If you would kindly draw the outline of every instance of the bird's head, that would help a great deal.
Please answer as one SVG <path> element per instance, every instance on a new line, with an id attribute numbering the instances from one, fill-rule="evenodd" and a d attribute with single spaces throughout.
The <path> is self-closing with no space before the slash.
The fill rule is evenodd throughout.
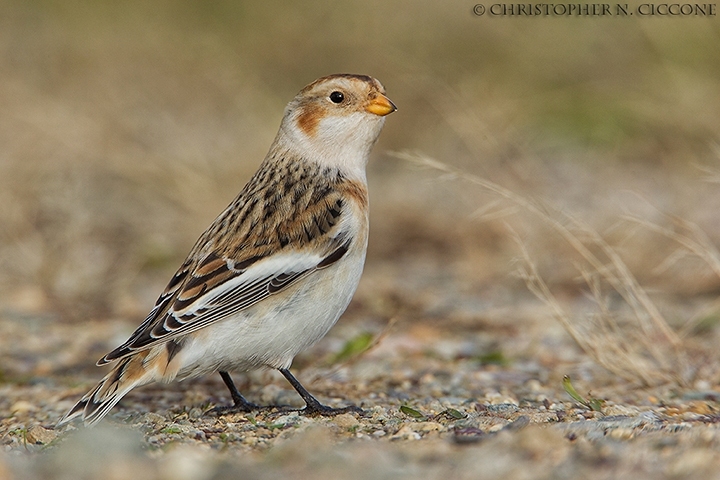
<path id="1" fill-rule="evenodd" d="M 385 116 L 396 111 L 396 107 L 385 94 L 385 89 L 379 81 L 369 76 L 345 74 L 337 74 L 318 79 L 301 90 L 286 108 L 280 132 L 281 139 L 299 149 L 297 153 L 308 159 L 352 170 L 360 169 L 363 173 L 369 152 L 378 137 L 385 120 Z"/>

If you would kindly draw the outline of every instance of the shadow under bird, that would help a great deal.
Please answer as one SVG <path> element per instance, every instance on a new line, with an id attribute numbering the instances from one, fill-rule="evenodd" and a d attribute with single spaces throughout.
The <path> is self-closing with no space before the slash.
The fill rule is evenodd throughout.
<path id="1" fill-rule="evenodd" d="M 379 81 L 364 75 L 339 74 L 321 78 L 308 85 L 288 104 L 277 135 L 263 163 L 241 192 L 198 239 L 188 256 L 159 297 L 153 309 L 127 341 L 100 359 L 97 365 L 114 364 L 113 369 L 60 420 L 59 426 L 79 417 L 88 426 L 100 421 L 130 389 L 156 381 L 168 382 L 218 372 L 231 393 L 233 404 L 218 411 L 251 411 L 260 407 L 247 401 L 235 386 L 229 373 L 266 367 L 279 370 L 305 401 L 305 414 L 331 415 L 360 409 L 356 407 L 333 408 L 320 404 L 288 370 L 295 356 L 325 336 L 347 307 L 357 287 L 363 268 L 368 238 L 368 195 L 365 169 L 370 150 L 378 138 L 386 116 L 396 110 Z"/>

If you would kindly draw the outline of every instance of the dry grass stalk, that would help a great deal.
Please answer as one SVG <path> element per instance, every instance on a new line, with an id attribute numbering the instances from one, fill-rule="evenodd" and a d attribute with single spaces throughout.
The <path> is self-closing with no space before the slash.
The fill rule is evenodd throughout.
<path id="1" fill-rule="evenodd" d="M 720 253 L 708 236 L 696 223 L 672 215 L 664 214 L 662 215 L 676 228 L 672 229 L 633 215 L 627 215 L 622 218 L 638 224 L 650 230 L 660 234 L 676 242 L 688 251 L 705 261 L 715 274 L 720 278 Z"/>
<path id="2" fill-rule="evenodd" d="M 643 357 L 644 342 L 640 341 L 634 335 L 631 339 L 618 323 L 603 297 L 601 283 L 597 274 L 592 274 L 586 269 L 578 267 L 591 292 L 592 297 L 597 305 L 599 312 L 588 315 L 586 324 L 575 323 L 556 298 L 541 276 L 526 246 L 519 236 L 513 232 L 512 236 L 521 252 L 524 263 L 517 269 L 531 292 L 541 300 L 551 311 L 553 316 L 565 329 L 577 344 L 603 367 L 624 379 L 632 382 L 640 380 L 644 384 L 650 385 L 661 381 L 665 382 L 673 379 L 664 373 L 669 370 L 670 365 L 659 371 L 653 369 Z M 655 361 L 664 363 L 662 358 L 654 357 Z"/>
<path id="3" fill-rule="evenodd" d="M 583 350 L 600 365 L 624 379 L 650 385 L 672 381 L 684 383 L 687 362 L 680 337 L 669 325 L 617 252 L 591 227 L 565 213 L 560 212 L 537 200 L 528 198 L 487 180 L 420 154 L 405 152 L 391 152 L 393 156 L 425 167 L 429 167 L 481 187 L 512 203 L 516 207 L 536 215 L 562 237 L 591 267 L 577 266 L 598 308 L 597 312 L 588 316 L 584 321 L 572 317 L 564 310 L 538 272 L 527 249 L 514 233 L 526 265 L 521 274 L 531 292 L 547 305 L 554 316 Z M 633 320 L 618 324 L 615 314 L 607 306 L 602 289 L 603 282 L 610 286 L 630 308 Z"/>
<path id="4" fill-rule="evenodd" d="M 674 228 L 670 228 L 634 215 L 624 215 L 624 219 L 661 235 L 678 243 L 680 247 L 675 253 L 670 256 L 659 266 L 658 270 L 666 269 L 681 258 L 689 254 L 693 254 L 705 262 L 716 275 L 720 278 L 720 252 L 705 232 L 697 224 L 673 215 L 666 214 L 661 212 L 661 214 Z M 679 332 L 679 336 L 686 336 L 708 315 L 717 311 L 719 305 L 716 303 L 707 307 L 702 311 L 690 318 Z"/>

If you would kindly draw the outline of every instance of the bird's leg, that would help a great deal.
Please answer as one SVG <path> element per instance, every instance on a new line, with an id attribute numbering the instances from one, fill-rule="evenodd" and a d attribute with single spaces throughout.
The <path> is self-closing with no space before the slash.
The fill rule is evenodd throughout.
<path id="1" fill-rule="evenodd" d="M 226 413 L 232 413 L 249 412 L 261 409 L 264 407 L 249 402 L 238 390 L 228 372 L 220 371 L 220 375 L 230 392 L 234 405 L 230 406 L 226 406 L 216 407 L 211 410 L 211 412 L 219 414 Z"/>
<path id="2" fill-rule="evenodd" d="M 333 408 L 322 404 L 306 390 L 294 376 L 286 369 L 278 369 L 298 393 L 306 403 L 306 407 L 302 411 L 304 414 L 312 416 L 318 415 L 329 416 L 352 412 L 357 413 L 363 413 L 363 410 L 354 405 L 341 408 Z"/>

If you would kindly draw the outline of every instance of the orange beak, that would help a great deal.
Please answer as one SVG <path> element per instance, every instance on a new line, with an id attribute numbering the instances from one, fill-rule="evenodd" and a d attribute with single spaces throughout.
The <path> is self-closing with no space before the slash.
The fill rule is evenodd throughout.
<path id="1" fill-rule="evenodd" d="M 382 94 L 377 95 L 365 108 L 367 112 L 380 116 L 384 116 L 394 112 L 398 109 L 389 98 Z"/>

